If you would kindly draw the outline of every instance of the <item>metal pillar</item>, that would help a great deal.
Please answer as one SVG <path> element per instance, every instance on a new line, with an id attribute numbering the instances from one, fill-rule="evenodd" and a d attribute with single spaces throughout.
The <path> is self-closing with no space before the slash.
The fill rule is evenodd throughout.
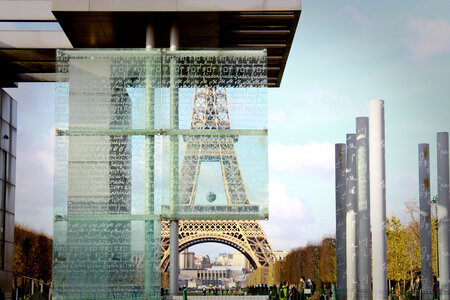
<path id="1" fill-rule="evenodd" d="M 357 201 L 358 205 L 357 216 L 358 259 L 358 299 L 371 299 L 371 247 L 370 224 L 370 196 L 369 167 L 369 119 L 366 117 L 358 117 L 356 120 L 356 148 L 357 170 Z"/>
<path id="2" fill-rule="evenodd" d="M 153 277 L 155 268 L 152 255 L 154 251 L 154 243 L 155 239 L 154 234 L 154 220 L 147 220 L 145 223 L 145 242 L 144 265 L 144 296 L 149 299 L 152 295 L 152 288 L 154 288 L 155 279 Z M 147 135 L 145 138 L 146 175 L 145 204 L 146 214 L 150 215 L 154 213 L 154 135 Z M 151 83 L 152 81 L 152 73 L 153 67 L 151 63 L 151 58 L 147 58 L 146 65 L 146 82 L 145 86 L 146 90 L 146 128 L 150 130 L 154 128 L 154 88 Z M 155 43 L 154 34 L 154 29 L 152 24 L 148 24 L 146 30 L 146 50 L 149 51 L 153 48 Z"/>
<path id="3" fill-rule="evenodd" d="M 346 172 L 346 272 L 346 300 L 356 300 L 357 282 L 357 246 L 356 223 L 357 212 L 356 191 L 357 184 L 356 173 L 356 134 L 347 134 L 346 139 L 346 156 L 347 154 L 346 163 L 347 167 Z"/>
<path id="4" fill-rule="evenodd" d="M 170 224 L 170 265 L 169 269 L 170 285 L 170 295 L 175 297 L 178 293 L 179 260 L 178 249 L 178 221 L 176 218 L 178 202 L 178 175 L 179 145 L 178 136 L 172 134 L 170 137 L 170 213 L 171 217 Z M 173 57 L 170 62 L 170 129 L 178 129 L 179 124 L 178 111 L 178 88 L 176 85 L 176 61 Z M 179 45 L 179 32 L 177 23 L 173 23 L 170 30 L 170 50 L 175 51 Z"/>
<path id="5" fill-rule="evenodd" d="M 178 237 L 178 232 L 179 220 L 171 220 L 170 223 L 170 263 L 169 267 L 170 285 L 170 296 L 174 296 L 178 295 L 178 286 L 179 268 Z"/>
<path id="6" fill-rule="evenodd" d="M 387 252 L 386 229 L 386 201 L 385 178 L 385 136 L 384 113 L 384 100 L 372 100 L 370 103 L 370 202 L 372 229 L 372 254 L 373 276 L 373 297 L 376 299 L 382 299 L 386 298 L 388 294 L 387 279 Z"/>
<path id="7" fill-rule="evenodd" d="M 155 47 L 155 36 L 154 27 L 152 23 L 148 23 L 146 29 L 146 49 L 151 49 Z"/>
<path id="8" fill-rule="evenodd" d="M 337 293 L 338 299 L 344 299 L 346 286 L 346 144 L 335 144 L 335 185 L 336 207 L 336 259 Z"/>
<path id="9" fill-rule="evenodd" d="M 439 205 L 438 209 L 439 235 L 439 253 L 440 275 L 440 285 L 441 297 L 439 298 L 445 300 L 450 299 L 449 248 L 449 244 L 448 240 L 449 236 L 448 227 L 449 193 L 449 149 L 448 132 L 439 132 L 437 135 L 437 162 L 438 184 L 438 201 Z"/>
<path id="10" fill-rule="evenodd" d="M 430 191 L 430 169 L 429 148 L 429 144 L 419 144 L 418 149 L 419 177 L 419 190 L 420 212 L 420 234 L 421 256 L 422 295 L 422 299 L 433 299 L 432 265 L 432 248 L 431 225 L 431 214 Z"/>

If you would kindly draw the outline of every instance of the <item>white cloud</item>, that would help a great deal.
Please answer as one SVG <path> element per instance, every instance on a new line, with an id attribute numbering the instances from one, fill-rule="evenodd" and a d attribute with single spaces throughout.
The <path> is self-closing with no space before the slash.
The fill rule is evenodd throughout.
<path id="1" fill-rule="evenodd" d="M 274 250 L 286 250 L 305 245 L 308 239 L 315 238 L 305 234 L 308 230 L 303 230 L 309 226 L 314 226 L 315 221 L 311 214 L 311 209 L 305 201 L 298 197 L 289 195 L 284 183 L 272 179 L 269 184 L 269 221 L 265 221 L 261 222 L 265 232 L 271 243 Z"/>
<path id="2" fill-rule="evenodd" d="M 272 169 L 276 171 L 286 171 L 294 173 L 301 176 L 310 176 L 312 173 L 326 178 L 331 178 L 334 173 L 334 145 L 328 142 L 322 143 L 312 141 L 304 145 L 285 145 L 278 143 L 273 143 L 269 144 L 269 163 Z"/>
<path id="3" fill-rule="evenodd" d="M 430 57 L 442 54 L 450 54 L 450 23 L 444 19 L 429 20 L 424 18 L 410 18 L 405 28 L 410 35 L 403 40 L 410 49 L 412 54 L 412 58 L 416 60 L 424 60 Z"/>

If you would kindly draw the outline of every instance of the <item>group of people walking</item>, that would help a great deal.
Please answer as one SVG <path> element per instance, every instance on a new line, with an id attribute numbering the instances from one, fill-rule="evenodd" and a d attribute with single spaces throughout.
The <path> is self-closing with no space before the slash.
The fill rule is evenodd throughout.
<path id="1" fill-rule="evenodd" d="M 275 287 L 270 287 L 270 300 L 300 300 L 309 299 L 315 292 L 316 288 L 315 284 L 311 279 L 305 280 L 305 277 L 302 276 L 298 285 L 296 284 L 289 284 L 286 280 L 279 288 Z"/>

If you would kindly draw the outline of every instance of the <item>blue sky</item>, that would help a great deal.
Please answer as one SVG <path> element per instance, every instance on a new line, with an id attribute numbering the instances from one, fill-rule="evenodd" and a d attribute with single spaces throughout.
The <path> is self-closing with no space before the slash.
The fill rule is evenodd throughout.
<path id="1" fill-rule="evenodd" d="M 334 144 L 345 142 L 345 134 L 354 132 L 356 116 L 368 116 L 370 99 L 384 99 L 386 118 L 386 161 L 388 214 L 405 218 L 404 202 L 418 197 L 417 176 L 417 144 L 430 143 L 431 153 L 432 195 L 436 194 L 436 131 L 450 131 L 450 12 L 447 1 L 361 1 L 305 0 L 301 17 L 280 88 L 269 89 L 269 160 L 270 220 L 261 223 L 274 248 L 288 250 L 333 234 L 335 226 L 334 171 Z M 19 103 L 19 123 L 16 202 L 16 221 L 51 234 L 52 214 L 52 134 L 54 102 L 53 84 L 21 84 L 18 89 L 7 89 Z M 220 246 L 210 244 L 208 251 L 222 252 Z"/>

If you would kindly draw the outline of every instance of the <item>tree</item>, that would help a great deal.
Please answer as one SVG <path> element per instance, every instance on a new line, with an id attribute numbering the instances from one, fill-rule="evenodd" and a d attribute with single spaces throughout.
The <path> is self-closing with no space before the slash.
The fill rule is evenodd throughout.
<path id="1" fill-rule="evenodd" d="M 419 208 L 416 199 L 413 199 L 406 202 L 405 205 L 410 217 L 409 222 L 405 229 L 406 239 L 408 248 L 405 254 L 408 261 L 408 268 L 411 282 L 410 283 L 412 286 L 414 279 L 415 275 L 420 272 L 421 267 L 420 238 L 420 229 Z"/>
<path id="2" fill-rule="evenodd" d="M 13 260 L 13 273 L 15 285 L 18 286 L 19 280 L 22 276 L 26 276 L 49 282 L 51 281 L 52 273 L 52 239 L 42 234 L 26 228 L 20 225 L 16 225 L 14 231 L 15 238 Z"/>
<path id="3" fill-rule="evenodd" d="M 387 248 L 387 269 L 388 279 L 398 282 L 404 281 L 406 278 L 404 270 L 405 266 L 409 264 L 405 255 L 406 249 L 406 239 L 405 226 L 401 222 L 401 221 L 394 216 L 390 217 L 392 218 L 386 220 Z"/>

